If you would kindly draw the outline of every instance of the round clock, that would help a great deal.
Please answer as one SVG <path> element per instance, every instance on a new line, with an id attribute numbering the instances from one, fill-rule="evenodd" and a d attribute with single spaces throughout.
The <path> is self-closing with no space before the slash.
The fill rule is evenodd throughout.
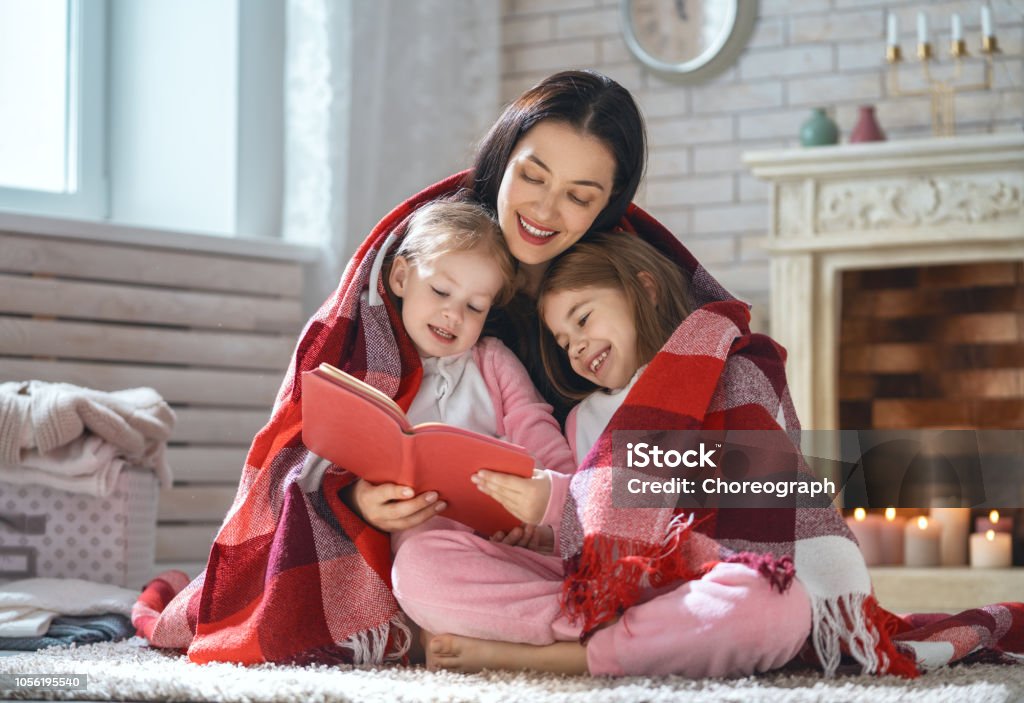
<path id="1" fill-rule="evenodd" d="M 624 38 L 631 52 L 648 67 L 657 72 L 670 75 L 684 82 L 696 82 L 705 80 L 732 64 L 742 50 L 750 36 L 757 17 L 757 0 L 622 0 L 622 17 Z"/>

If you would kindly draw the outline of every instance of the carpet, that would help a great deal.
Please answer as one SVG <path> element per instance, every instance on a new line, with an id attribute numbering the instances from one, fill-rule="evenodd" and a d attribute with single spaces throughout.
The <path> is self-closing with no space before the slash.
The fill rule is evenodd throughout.
<path id="1" fill-rule="evenodd" d="M 306 667 L 263 665 L 248 668 L 229 664 L 194 665 L 178 654 L 149 648 L 143 640 L 135 638 L 124 641 L 0 657 L 0 674 L 86 674 L 89 679 L 88 689 L 76 691 L 0 690 L 0 699 L 77 700 L 304 702 L 349 701 L 375 703 L 422 703 L 463 701 L 553 703 L 621 703 L 683 701 L 690 703 L 848 702 L 998 703 L 1024 700 L 1024 667 L 977 664 L 942 669 L 913 681 L 884 677 L 846 676 L 827 681 L 812 672 L 778 673 L 751 678 L 691 680 L 676 677 L 615 679 L 498 672 L 471 675 L 428 672 L 421 668 Z"/>

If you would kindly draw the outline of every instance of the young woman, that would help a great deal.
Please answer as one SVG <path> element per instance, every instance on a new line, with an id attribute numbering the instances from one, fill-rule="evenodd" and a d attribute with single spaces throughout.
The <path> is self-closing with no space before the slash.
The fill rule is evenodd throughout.
<path id="1" fill-rule="evenodd" d="M 550 76 L 509 105 L 482 143 L 472 170 L 440 182 L 402 204 L 378 224 L 353 259 L 337 290 L 306 325 L 268 424 L 255 437 L 233 505 L 215 541 L 206 571 L 178 594 L 168 579 L 156 582 L 139 604 L 144 633 L 156 646 L 186 648 L 192 661 L 376 663 L 401 660 L 410 649 L 410 630 L 394 594 L 413 581 L 433 599 L 407 604 L 420 625 L 457 636 L 506 641 L 526 616 L 529 638 L 540 631 L 539 645 L 582 637 L 607 638 L 608 646 L 573 649 L 567 670 L 615 673 L 750 671 L 775 666 L 792 654 L 802 635 L 796 626 L 783 641 L 770 641 L 779 618 L 807 619 L 806 603 L 771 613 L 751 606 L 753 592 L 793 587 L 793 563 L 812 601 L 814 648 L 826 671 L 834 671 L 844 649 L 869 671 L 915 671 L 890 643 L 859 552 L 835 509 L 794 510 L 788 519 L 765 523 L 765 510 L 703 523 L 685 543 L 670 511 L 621 518 L 592 477 L 612 469 L 607 453 L 593 452 L 573 477 L 572 496 L 562 517 L 561 564 L 523 547 L 533 536 L 518 530 L 496 542 L 470 534 L 429 531 L 409 538 L 392 570 L 387 532 L 415 527 L 436 514 L 437 494 L 413 496 L 407 486 L 369 484 L 311 456 L 301 442 L 301 374 L 326 361 L 370 382 L 407 409 L 424 375 L 414 343 L 402 333 L 382 288 L 367 289 L 417 207 L 467 186 L 497 214 L 502 233 L 522 273 L 519 293 L 493 322 L 493 332 L 518 356 L 547 400 L 557 401 L 540 364 L 536 294 L 550 261 L 594 230 L 632 228 L 685 270 L 691 279 L 694 311 L 672 336 L 670 355 L 658 354 L 616 415 L 642 427 L 685 420 L 691 428 L 798 429 L 785 383 L 782 349 L 763 336 L 750 334 L 747 307 L 732 298 L 669 232 L 631 203 L 644 170 L 645 140 L 642 117 L 628 91 L 597 73 L 573 71 Z M 631 655 L 630 609 L 652 606 L 640 598 L 646 573 L 654 573 L 671 594 L 687 591 L 722 608 L 688 609 L 689 597 L 677 595 L 661 627 L 685 633 L 713 633 L 719 649 L 689 642 L 695 663 L 683 667 L 676 656 L 643 662 Z M 488 586 L 477 566 L 498 564 L 519 571 L 510 593 L 473 601 L 466 596 Z M 433 666 L 461 643 L 441 636 L 427 643 Z M 658 383 L 668 375 L 690 379 L 684 395 L 659 394 Z M 736 636 L 761 648 L 751 654 L 730 645 L 732 622 L 750 625 Z M 702 574 L 692 564 L 697 558 L 721 563 Z M 411 548 L 416 540 L 442 540 L 422 550 Z M 714 616 L 724 608 L 735 611 L 727 624 Z M 740 547 L 751 554 L 734 560 Z M 534 603 L 546 609 L 536 618 Z"/>
<path id="2" fill-rule="evenodd" d="M 567 401 L 552 390 L 540 361 L 535 305 L 536 292 L 548 263 L 594 228 L 607 228 L 621 221 L 641 181 L 646 155 L 643 119 L 630 93 L 609 78 L 592 72 L 564 72 L 547 78 L 508 106 L 481 144 L 468 181 L 483 204 L 494 209 L 509 248 L 522 273 L 520 293 L 493 319 L 486 332 L 500 338 L 524 362 L 535 384 L 563 419 L 568 409 Z M 384 531 L 409 528 L 434 515 L 432 494 L 403 499 L 404 488 L 389 483 L 372 486 L 357 480 L 342 497 L 367 523 Z"/>

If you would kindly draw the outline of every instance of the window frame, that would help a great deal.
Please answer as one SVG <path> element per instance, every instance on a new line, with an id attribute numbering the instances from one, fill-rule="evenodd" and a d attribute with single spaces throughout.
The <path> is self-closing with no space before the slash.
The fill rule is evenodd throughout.
<path id="1" fill-rule="evenodd" d="M 106 46 L 107 0 L 67 0 L 69 27 L 74 26 L 78 31 L 68 33 L 69 75 L 67 99 L 70 110 L 77 105 L 77 123 L 68 140 L 68 167 L 75 170 L 71 179 L 76 186 L 74 192 L 60 193 L 0 186 L 0 210 L 87 219 L 107 219 L 109 215 L 109 198 L 106 168 Z"/>

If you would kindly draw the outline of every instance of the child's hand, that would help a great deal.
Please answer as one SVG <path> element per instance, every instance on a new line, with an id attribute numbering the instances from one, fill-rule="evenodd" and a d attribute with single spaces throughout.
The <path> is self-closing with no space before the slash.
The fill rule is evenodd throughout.
<path id="1" fill-rule="evenodd" d="M 411 528 L 429 519 L 447 507 L 445 501 L 438 501 L 438 493 L 433 491 L 415 496 L 411 488 L 389 483 L 375 485 L 360 479 L 342 489 L 340 496 L 343 502 L 367 523 L 380 531 L 389 532 Z"/>
<path id="2" fill-rule="evenodd" d="M 546 472 L 535 469 L 532 478 L 523 478 L 493 471 L 482 470 L 473 475 L 471 479 L 483 493 L 494 498 L 514 516 L 525 523 L 536 524 L 540 521 L 546 510 L 551 491 L 551 480 Z"/>
<path id="3" fill-rule="evenodd" d="M 520 546 L 539 553 L 551 554 L 554 550 L 554 537 L 553 530 L 550 526 L 525 524 L 514 528 L 507 533 L 500 531 L 491 536 L 491 540 L 512 546 Z"/>

